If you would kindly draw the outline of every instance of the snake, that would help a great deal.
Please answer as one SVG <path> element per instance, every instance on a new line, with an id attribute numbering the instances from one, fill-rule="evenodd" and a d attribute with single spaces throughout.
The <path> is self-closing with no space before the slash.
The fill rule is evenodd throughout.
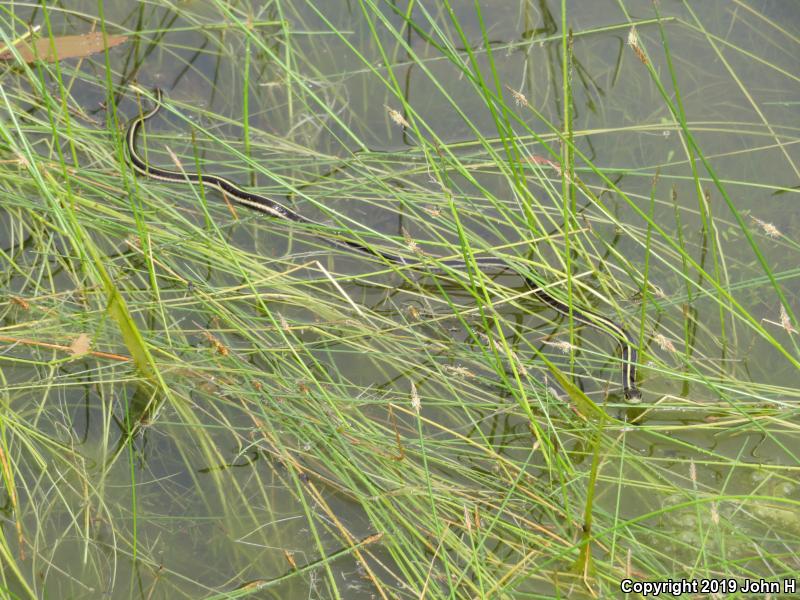
<path id="1" fill-rule="evenodd" d="M 139 154 L 136 145 L 137 138 L 145 123 L 159 112 L 164 102 L 164 92 L 156 87 L 152 92 L 154 103 L 151 109 L 130 120 L 125 133 L 125 143 L 130 164 L 135 172 L 147 178 L 174 183 L 197 184 L 215 189 L 236 204 L 261 213 L 273 218 L 309 226 L 321 231 L 329 231 L 333 236 L 323 238 L 329 244 L 418 271 L 438 271 L 444 273 L 454 270 L 467 270 L 467 263 L 460 259 L 447 259 L 436 261 L 436 267 L 418 260 L 410 260 L 400 255 L 377 249 L 349 239 L 341 232 L 292 210 L 272 198 L 244 189 L 229 179 L 210 173 L 197 173 L 171 170 L 152 165 Z M 642 395 L 636 383 L 636 373 L 638 354 L 638 344 L 630 332 L 618 322 L 597 312 L 565 303 L 546 290 L 531 277 L 520 273 L 520 277 L 538 300 L 561 315 L 614 337 L 619 343 L 621 349 L 622 375 L 622 388 L 625 399 L 631 403 L 641 402 Z M 507 261 L 491 256 L 473 257 L 474 266 L 484 272 L 491 270 L 507 270 L 511 267 Z"/>

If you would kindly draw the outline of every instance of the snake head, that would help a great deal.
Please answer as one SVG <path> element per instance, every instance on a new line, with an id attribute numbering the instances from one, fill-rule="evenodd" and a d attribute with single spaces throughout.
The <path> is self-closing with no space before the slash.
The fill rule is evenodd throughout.
<path id="1" fill-rule="evenodd" d="M 627 388 L 624 390 L 624 394 L 626 402 L 630 404 L 638 404 L 642 402 L 642 394 L 640 390 L 636 388 Z"/>

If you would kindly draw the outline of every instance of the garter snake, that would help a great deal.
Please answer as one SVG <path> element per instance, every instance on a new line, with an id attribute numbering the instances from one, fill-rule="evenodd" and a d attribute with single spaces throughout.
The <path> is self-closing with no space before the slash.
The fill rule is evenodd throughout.
<path id="1" fill-rule="evenodd" d="M 163 103 L 163 92 L 157 88 L 153 92 L 155 100 L 153 108 L 130 121 L 125 136 L 126 145 L 130 163 L 136 172 L 150 178 L 169 182 L 201 184 L 216 189 L 237 204 L 263 213 L 271 217 L 321 228 L 341 236 L 341 232 L 336 231 L 325 225 L 306 217 L 267 197 L 241 188 L 233 182 L 221 176 L 169 170 L 151 165 L 136 150 L 137 135 L 144 123 L 158 113 Z M 615 337 L 621 345 L 622 373 L 622 385 L 625 398 L 631 402 L 640 402 L 641 394 L 636 384 L 636 365 L 638 356 L 636 340 L 622 325 L 611 319 L 595 312 L 570 306 L 546 291 L 532 279 L 520 274 L 528 287 L 540 301 L 562 315 Z M 326 238 L 327 242 L 350 251 L 354 250 L 396 264 L 419 270 L 431 271 L 429 267 L 420 262 L 410 261 L 399 255 L 372 248 L 344 238 Z M 485 256 L 473 258 L 476 268 L 485 269 L 506 270 L 510 268 L 507 262 L 498 258 Z M 468 268 L 463 259 L 439 260 L 441 267 L 459 270 Z"/>

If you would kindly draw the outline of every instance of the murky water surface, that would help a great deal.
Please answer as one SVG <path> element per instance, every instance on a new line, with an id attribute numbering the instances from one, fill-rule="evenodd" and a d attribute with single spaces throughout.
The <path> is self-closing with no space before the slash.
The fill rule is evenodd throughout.
<path id="1" fill-rule="evenodd" d="M 642 521 L 639 542 L 662 552 L 650 571 L 680 577 L 675 564 L 739 560 L 755 576 L 769 577 L 800 533 L 796 512 L 773 497 L 797 501 L 797 335 L 783 330 L 776 286 L 799 312 L 797 91 L 799 12 L 784 2 L 660 2 L 680 96 L 676 96 L 651 2 L 568 2 L 573 57 L 571 113 L 578 158 L 576 174 L 593 198 L 577 189 L 573 239 L 595 262 L 576 259 L 573 274 L 618 303 L 619 312 L 595 297 L 594 309 L 622 321 L 641 339 L 643 404 L 632 408 L 623 402 L 610 338 L 582 330 L 574 364 L 551 343 L 571 339 L 565 319 L 525 300 L 498 306 L 496 317 L 515 357 L 494 355 L 479 334 L 486 322 L 466 288 L 406 276 L 364 257 L 332 250 L 305 230 L 226 206 L 220 193 L 140 180 L 149 203 L 139 204 L 112 137 L 149 102 L 136 89 L 163 88 L 170 107 L 147 125 L 147 159 L 168 168 L 219 173 L 331 226 L 349 226 L 374 244 L 413 240 L 433 256 L 465 234 L 475 248 L 510 246 L 509 254 L 525 255 L 521 232 L 532 231 L 510 165 L 521 165 L 543 242 L 537 259 L 563 271 L 550 242 L 563 253 L 562 177 L 552 154 L 564 116 L 562 28 L 559 2 L 531 2 L 483 2 L 480 19 L 473 3 L 413 3 L 413 27 L 404 24 L 405 2 L 368 10 L 357 3 L 104 2 L 106 31 L 129 40 L 103 54 L 62 62 L 60 75 L 82 112 L 71 115 L 76 126 L 102 132 L 107 161 L 78 152 L 77 177 L 95 172 L 79 194 L 99 203 L 116 189 L 108 211 L 82 203 L 81 214 L 96 214 L 96 241 L 114 278 L 134 290 L 126 300 L 167 368 L 171 398 L 146 391 L 129 367 L 112 358 L 68 359 L 56 350 L 7 341 L 19 326 L 42 342 L 69 346 L 64 332 L 86 333 L 109 354 L 128 355 L 95 290 L 85 289 L 69 265 L 78 251 L 18 207 L 26 186 L 1 182 L 0 234 L 3 268 L 3 382 L 10 418 L 37 427 L 41 448 L 19 447 L 21 435 L 9 435 L 3 452 L 15 461 L 17 498 L 5 492 L 4 542 L 27 570 L 22 574 L 43 598 L 211 597 L 238 589 L 266 598 L 328 598 L 335 578 L 342 598 L 375 598 L 378 579 L 399 597 L 420 597 L 399 556 L 377 541 L 366 558 L 346 546 L 376 533 L 375 498 L 427 495 L 424 484 L 385 485 L 383 468 L 403 469 L 402 452 L 420 456 L 419 430 L 434 453 L 428 468 L 446 485 L 471 489 L 469 474 L 498 475 L 498 494 L 514 480 L 504 461 L 525 465 L 530 480 L 546 481 L 551 472 L 534 444 L 523 402 L 543 424 L 570 402 L 537 354 L 574 373 L 576 384 L 617 418 L 640 423 L 610 437 L 595 492 L 596 511 Z M 26 72 L 3 67 L 3 93 L 26 99 L 20 118 L 37 153 L 56 161 L 52 130 L 30 81 L 56 93 L 55 69 Z M 55 37 L 99 29 L 97 2 L 72 2 L 47 9 L 9 4 L 2 23 L 11 39 L 48 18 Z M 695 140 L 729 196 L 726 200 L 688 142 L 630 43 L 631 21 L 672 103 L 678 101 Z M 589 471 L 595 439 L 584 431 L 555 433 L 549 442 L 579 473 Z M 515 498 L 508 507 L 549 531 L 561 531 L 558 517 Z M 526 576 L 523 567 L 508 598 L 551 594 L 553 582 Z M 606 536 L 595 552 L 624 564 L 637 549 Z M 519 385 L 501 381 L 492 363 L 528 364 Z M 786 411 L 785 428 L 759 424 L 753 406 Z M 489 549 L 494 559 L 515 564 L 526 551 L 510 542 Z M 550 487 L 555 507 L 575 491 L 563 481 Z M 344 474 L 321 458 L 335 454 L 360 472 Z M 482 73 L 483 92 L 448 55 Z M 152 230 L 151 248 L 127 235 L 146 224 Z M 650 285 L 643 327 L 640 290 L 645 264 Z M 214 250 L 196 244 L 195 228 L 211 231 Z M 411 406 L 420 394 L 426 421 L 419 429 Z M 701 267 L 723 285 L 695 285 Z M 741 506 L 724 498 L 750 494 L 766 498 Z M 757 254 L 739 226 L 729 201 L 752 234 Z M 440 532 L 420 532 L 434 554 Z M 517 136 L 516 150 L 504 145 L 501 127 Z M 15 574 L 5 573 L 9 588 L 24 596 Z M 730 408 L 741 401 L 746 416 L 732 420 Z M 508 273 L 497 285 L 520 286 Z M 242 249 L 235 263 L 223 248 Z M 664 233 L 647 229 L 647 213 Z M 484 511 L 495 510 L 487 489 Z M 487 95 L 501 93 L 505 109 Z M 43 289 L 63 292 L 55 302 Z M 390 538 L 394 523 L 379 527 Z"/>

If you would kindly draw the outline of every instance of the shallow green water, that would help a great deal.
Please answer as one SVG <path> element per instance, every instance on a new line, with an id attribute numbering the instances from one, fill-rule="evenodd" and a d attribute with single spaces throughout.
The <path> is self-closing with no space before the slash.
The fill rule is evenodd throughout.
<path id="1" fill-rule="evenodd" d="M 147 205 L 125 191 L 119 161 L 81 163 L 97 186 L 76 184 L 84 197 L 110 201 L 117 215 L 79 213 L 95 230 L 113 277 L 130 291 L 126 300 L 165 369 L 170 399 L 147 391 L 128 364 L 88 357 L 72 360 L 52 348 L 5 341 L 0 356 L 8 407 L 6 450 L 19 480 L 13 502 L 6 483 L 5 538 L 28 583 L 42 597 L 216 597 L 249 582 L 271 580 L 344 548 L 380 530 L 387 539 L 294 576 L 251 597 L 340 598 L 420 597 L 422 580 L 433 597 L 479 597 L 470 561 L 453 553 L 451 566 L 469 585 L 439 563 L 437 534 L 419 527 L 420 554 L 432 562 L 415 574 L 390 540 L 415 529 L 403 505 L 441 485 L 444 520 L 474 509 L 528 531 L 540 525 L 547 544 L 576 539 L 593 449 L 593 429 L 548 427 L 572 416 L 569 399 L 536 355 L 539 351 L 569 373 L 571 359 L 547 343 L 571 339 L 564 319 L 524 300 L 499 305 L 494 319 L 527 369 L 516 386 L 500 379 L 509 361 L 481 340 L 483 319 L 464 287 L 406 278 L 359 256 L 333 252 L 308 233 L 238 209 L 236 221 L 216 192 L 204 199 L 189 187 L 142 182 Z M 608 432 L 596 493 L 596 557 L 642 578 L 711 577 L 735 563 L 735 576 L 783 577 L 800 535 L 796 511 L 774 498 L 798 502 L 796 413 L 798 370 L 779 348 L 798 361 L 797 336 L 780 328 L 780 300 L 728 206 L 699 160 L 699 194 L 683 138 L 646 70 L 628 44 L 631 19 L 666 89 L 673 90 L 650 2 L 569 3 L 567 24 L 573 31 L 572 115 L 576 147 L 632 200 L 632 207 L 578 159 L 576 173 L 599 200 L 578 193 L 575 242 L 589 246 L 593 265 L 577 254 L 573 274 L 617 301 L 619 313 L 593 296 L 593 308 L 641 329 L 641 272 L 649 259 L 650 292 L 641 339 L 643 405 L 624 403 L 611 339 L 583 331 L 573 367 L 576 384 L 617 419 L 637 419 L 638 425 Z M 400 13 L 381 4 L 383 22 L 350 2 L 307 5 L 179 3 L 106 4 L 106 30 L 131 37 L 107 53 L 61 64 L 64 83 L 71 82 L 76 126 L 99 131 L 111 154 L 113 122 L 105 89 L 108 68 L 120 124 L 138 112 L 132 83 L 165 89 L 174 110 L 148 125 L 148 159 L 171 168 L 173 152 L 188 171 L 198 165 L 271 195 L 309 217 L 364 232 L 365 239 L 399 245 L 412 239 L 433 256 L 459 240 L 451 208 L 475 248 L 517 244 L 528 223 L 512 178 L 489 154 L 506 155 L 487 101 L 429 38 L 445 39 L 493 85 L 492 64 L 507 107 L 559 151 L 548 123 L 563 123 L 561 8 L 555 2 L 483 3 L 484 33 L 471 1 L 452 5 L 461 33 L 440 3 L 417 4 L 411 17 L 426 29 L 404 28 Z M 661 6 L 688 126 L 745 222 L 781 291 L 798 312 L 797 122 L 798 14 L 788 3 L 719 1 Z M 97 290 L 85 289 L 71 248 L 18 201 L 27 188 L 2 179 L 3 294 L 1 336 L 66 345 L 79 333 L 89 332 L 98 350 L 127 354 Z M 497 597 L 536 598 L 554 595 L 554 558 L 538 564 L 530 540 L 492 539 L 477 553 L 508 586 Z M 562 252 L 561 176 L 540 143 L 515 121 L 528 190 L 541 201 L 543 231 Z M 720 310 L 719 291 L 707 283 L 688 292 L 680 256 L 655 233 L 648 260 L 646 221 L 653 196 L 653 220 L 775 338 L 773 344 L 743 320 Z M 38 154 L 55 160 L 46 114 L 29 94 L 31 74 L 6 68 L 1 84 L 8 95 L 22 99 L 19 115 Z M 77 2 L 48 8 L 54 36 L 85 33 L 97 22 L 97 3 Z M 535 447 L 524 405 L 528 403 L 575 478 L 561 479 Z M 449 149 L 438 155 L 390 117 L 405 101 L 427 137 Z M 132 213 L 151 231 L 155 264 L 131 247 Z M 42 10 L 16 5 L 14 35 L 43 20 Z M 509 497 L 505 513 L 493 501 L 530 479 L 530 496 Z M 403 466 L 425 455 L 434 484 Z M 249 39 L 226 11 L 251 22 L 258 35 Z M 409 409 L 414 394 L 422 395 L 424 424 Z M 58 89 L 51 71 L 37 73 L 51 92 Z M 42 434 L 29 446 L 19 422 Z M 6 587 L 23 597 L 16 575 L 9 572 Z M 539 257 L 563 270 L 551 247 Z M 218 246 L 195 244 L 202 228 Z M 513 104 L 513 89 L 538 113 Z M 730 497 L 751 494 L 762 498 L 740 505 Z M 145 415 L 129 446 L 130 424 Z M 386 89 L 392 77 L 403 100 Z M 242 128 L 246 91 L 248 132 Z M 191 136 L 193 122 L 207 131 Z"/>

